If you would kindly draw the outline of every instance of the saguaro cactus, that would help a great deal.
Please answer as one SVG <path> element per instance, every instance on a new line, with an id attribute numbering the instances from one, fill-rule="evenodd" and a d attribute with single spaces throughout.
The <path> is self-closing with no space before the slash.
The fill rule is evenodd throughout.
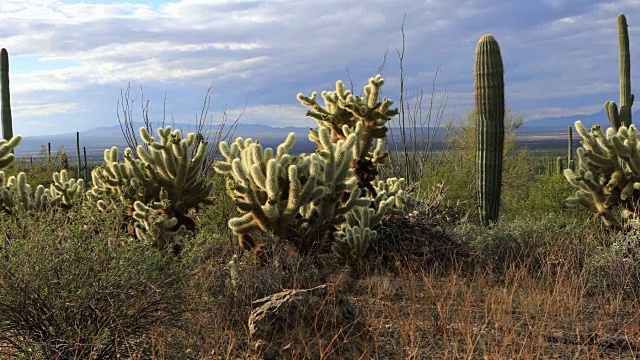
<path id="1" fill-rule="evenodd" d="M 502 158 L 504 142 L 504 118 L 505 112 L 503 66 L 499 45 L 492 35 L 487 34 L 481 37 L 476 48 L 475 57 L 474 82 L 477 144 L 476 149 L 476 159 L 478 171 L 478 189 L 477 194 L 480 218 L 481 222 L 486 225 L 497 220 L 499 213 L 502 169 Z"/>
<path id="2" fill-rule="evenodd" d="M 2 131 L 3 140 L 10 140 L 13 136 L 12 119 L 10 103 L 9 80 L 9 68 L 8 53 L 6 49 L 2 48 L 0 51 L 0 73 L 1 95 L 1 109 Z"/>
<path id="3" fill-rule="evenodd" d="M 573 143 L 572 128 L 570 125 L 568 128 L 568 136 L 567 163 L 567 167 L 571 169 L 571 170 L 575 170 L 575 163 L 573 157 Z"/>
<path id="4" fill-rule="evenodd" d="M 617 18 L 618 26 L 619 58 L 620 90 L 620 109 L 618 110 L 617 104 L 612 101 L 605 102 L 605 109 L 610 122 L 616 131 L 622 126 L 629 127 L 632 123 L 632 112 L 631 108 L 634 100 L 634 96 L 631 92 L 630 50 L 629 46 L 628 25 L 624 14 L 619 14 Z"/>
<path id="5" fill-rule="evenodd" d="M 80 179 L 81 177 L 82 171 L 85 170 L 85 175 L 87 166 L 86 161 L 86 149 L 85 152 L 85 158 L 84 165 L 81 158 L 80 143 L 80 137 L 79 132 L 76 132 L 76 136 L 77 154 L 78 163 L 77 174 L 77 178 Z"/>

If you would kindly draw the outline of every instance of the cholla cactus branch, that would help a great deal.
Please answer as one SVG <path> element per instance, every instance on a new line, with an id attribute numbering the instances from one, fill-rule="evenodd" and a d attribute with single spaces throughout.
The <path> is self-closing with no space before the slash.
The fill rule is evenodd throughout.
<path id="1" fill-rule="evenodd" d="M 163 210 L 168 205 L 160 203 L 155 203 L 150 206 L 148 206 L 137 200 L 133 205 L 135 210 L 132 217 L 136 220 L 135 227 L 136 237 L 157 247 L 160 251 L 165 252 L 172 246 L 176 244 L 180 244 L 185 236 L 193 235 L 192 232 L 188 231 L 185 225 L 179 225 L 177 218 L 167 216 Z"/>
<path id="2" fill-rule="evenodd" d="M 13 153 L 13 151 L 21 141 L 21 136 L 15 136 L 8 140 L 3 140 L 5 139 L 0 140 L 0 171 L 1 171 L 9 167 L 15 160 L 15 156 Z"/>
<path id="3" fill-rule="evenodd" d="M 389 155 L 383 152 L 381 142 L 386 136 L 387 129 L 385 125 L 392 117 L 398 114 L 398 109 L 389 109 L 393 102 L 387 99 L 379 101 L 380 90 L 384 83 L 382 76 L 378 75 L 369 79 L 369 83 L 363 88 L 365 97 L 354 96 L 347 90 L 341 81 L 336 82 L 335 91 L 321 93 L 324 100 L 324 108 L 317 103 L 317 93 L 313 93 L 308 97 L 298 93 L 297 98 L 302 104 L 312 108 L 307 111 L 307 115 L 315 120 L 320 128 L 328 128 L 330 132 L 330 141 L 335 142 L 345 139 L 349 133 L 354 132 L 357 125 L 361 123 L 363 127 L 357 143 L 355 162 L 355 174 L 358 178 L 361 190 L 374 191 L 370 185 L 377 175 L 376 167 L 382 165 Z M 310 140 L 322 147 L 322 140 L 317 129 L 312 129 L 309 136 Z M 378 141 L 374 153 L 370 152 L 374 140 Z"/>

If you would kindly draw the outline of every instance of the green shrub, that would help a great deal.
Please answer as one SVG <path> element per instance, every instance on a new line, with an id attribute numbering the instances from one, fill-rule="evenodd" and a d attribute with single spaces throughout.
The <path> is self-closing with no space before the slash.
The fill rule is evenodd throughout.
<path id="1" fill-rule="evenodd" d="M 569 184 L 563 176 L 556 174 L 551 175 L 544 175 L 536 177 L 528 186 L 528 196 L 517 203 L 517 209 L 521 212 L 527 212 L 540 215 L 549 214 L 569 219 L 577 217 L 586 221 L 592 217 L 590 213 L 585 209 L 569 206 L 564 202 L 568 197 L 572 196 L 575 191 L 571 184 Z"/>
<path id="2" fill-rule="evenodd" d="M 598 248 L 594 255 L 589 258 L 584 274 L 591 290 L 598 291 L 621 293 L 630 298 L 637 300 L 640 295 L 640 223 L 637 221 L 632 221 L 630 230 L 626 232 L 619 232 L 612 236 L 612 245 L 606 244 Z"/>
<path id="3" fill-rule="evenodd" d="M 475 117 L 471 111 L 462 119 L 460 124 L 456 126 L 449 124 L 446 133 L 443 138 L 444 149 L 430 158 L 423 172 L 424 176 L 420 183 L 420 193 L 424 193 L 440 182 L 447 188 L 447 199 L 451 201 L 460 201 L 466 211 L 474 212 L 476 208 L 475 200 L 476 184 L 476 176 Z M 525 149 L 517 149 L 515 132 L 522 123 L 522 118 L 507 109 L 505 117 L 505 138 L 502 183 L 501 213 L 512 211 L 514 207 L 521 199 L 527 196 L 527 186 L 533 177 L 530 164 L 530 153 Z"/>
<path id="4" fill-rule="evenodd" d="M 572 257 L 576 255 L 574 251 L 583 253 L 585 245 L 583 240 L 592 227 L 584 227 L 584 223 L 577 219 L 571 222 L 558 218 L 553 214 L 541 215 L 524 212 L 508 221 L 500 221 L 492 227 L 486 227 L 468 223 L 463 223 L 453 228 L 450 233 L 453 238 L 469 245 L 472 250 L 480 258 L 480 262 L 485 264 L 500 272 L 509 270 L 511 266 L 517 266 L 526 265 L 534 269 L 539 268 L 553 249 L 572 249 Z"/>
<path id="5" fill-rule="evenodd" d="M 62 170 L 61 163 L 61 155 L 65 150 L 61 147 L 56 154 L 49 157 L 47 156 L 48 151 L 46 147 L 42 145 L 40 152 L 36 157 L 35 161 L 31 162 L 31 158 L 26 157 L 18 158 L 14 165 L 5 171 L 7 173 L 7 177 L 17 175 L 21 172 L 25 172 L 30 185 L 35 189 L 39 184 L 48 187 L 52 182 L 52 173 Z"/>
<path id="6" fill-rule="evenodd" d="M 222 237 L 231 237 L 232 234 L 228 224 L 229 219 L 238 215 L 233 199 L 227 194 L 224 176 L 216 173 L 210 173 L 208 176 L 212 179 L 214 185 L 212 195 L 215 206 L 208 206 L 200 209 L 200 214 L 197 218 L 197 225 L 201 232 Z"/>
<path id="7" fill-rule="evenodd" d="M 175 324 L 185 309 L 184 284 L 186 273 L 175 258 L 161 256 L 157 250 L 143 244 L 127 242 L 120 229 L 119 217 L 112 214 L 102 214 L 100 222 L 84 223 L 88 216 L 80 210 L 67 213 L 57 212 L 35 212 L 21 215 L 17 218 L 2 217 L 0 226 L 4 229 L 0 245 L 0 350 L 11 357 L 19 355 L 38 359 L 108 359 L 118 357 L 145 356 L 150 346 L 146 336 L 149 330 L 166 325 Z"/>

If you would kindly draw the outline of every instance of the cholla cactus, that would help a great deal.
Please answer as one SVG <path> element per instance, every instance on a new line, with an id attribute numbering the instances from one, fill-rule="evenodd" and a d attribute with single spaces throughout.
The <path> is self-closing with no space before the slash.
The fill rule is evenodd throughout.
<path id="1" fill-rule="evenodd" d="M 105 151 L 104 156 L 105 163 L 92 171 L 93 188 L 87 192 L 90 204 L 105 212 L 108 208 L 121 208 L 130 219 L 138 222 L 135 226 L 137 238 L 151 241 L 164 250 L 168 244 L 175 243 L 178 236 L 182 237 L 188 233 L 181 230 L 182 226 L 190 232 L 195 231 L 195 222 L 187 216 L 187 212 L 201 204 L 211 204 L 209 196 L 213 188 L 213 182 L 200 177 L 206 156 L 207 143 L 197 139 L 195 134 L 189 132 L 184 139 L 180 131 L 165 127 L 157 130 L 159 141 L 152 137 L 144 128 L 140 128 L 140 133 L 148 148 L 139 145 L 136 150 L 139 158 L 135 158 L 134 152 L 129 148 L 124 150 L 123 162 L 119 161 L 119 155 L 117 147 Z"/>
<path id="2" fill-rule="evenodd" d="M 136 150 L 150 180 L 157 187 L 165 189 L 172 206 L 181 213 L 185 213 L 189 209 L 194 208 L 203 203 L 210 204 L 209 196 L 213 188 L 213 181 L 208 181 L 199 177 L 203 167 L 207 150 L 207 142 L 200 139 L 193 133 L 188 133 L 184 139 L 179 130 L 172 130 L 170 126 L 157 131 L 161 142 L 156 141 L 144 128 L 139 129 L 141 136 L 148 146 L 149 152 L 140 144 Z"/>
<path id="3" fill-rule="evenodd" d="M 321 95 L 324 100 L 325 108 L 317 103 L 317 92 L 313 93 L 308 97 L 301 94 L 297 95 L 298 100 L 305 106 L 312 107 L 307 111 L 307 115 L 317 121 L 320 128 L 327 127 L 330 131 L 330 138 L 332 142 L 345 139 L 349 131 L 354 131 L 358 123 L 362 123 L 363 129 L 357 143 L 354 172 L 359 181 L 358 185 L 364 193 L 365 189 L 375 197 L 375 191 L 371 185 L 377 175 L 377 166 L 383 165 L 388 157 L 388 153 L 382 151 L 387 129 L 385 125 L 392 117 L 398 114 L 398 109 L 389 109 L 393 103 L 390 99 L 379 100 L 379 93 L 385 81 L 378 75 L 369 79 L 368 85 L 363 88 L 365 97 L 354 96 L 345 87 L 341 80 L 336 82 L 335 91 L 324 91 Z M 309 138 L 320 146 L 319 130 L 311 129 Z M 371 150 L 374 139 L 378 142 L 372 152 Z"/>
<path id="4" fill-rule="evenodd" d="M 52 203 L 64 208 L 70 208 L 73 204 L 73 202 L 83 197 L 86 189 L 83 179 L 79 179 L 69 178 L 67 170 L 61 170 L 59 173 L 57 172 L 52 175 L 53 181 L 48 190 L 49 201 Z"/>
<path id="5" fill-rule="evenodd" d="M 47 189 L 42 185 L 36 186 L 35 192 L 28 183 L 26 175 L 23 171 L 17 175 L 7 178 L 4 172 L 0 171 L 0 207 L 3 211 L 11 213 L 19 205 L 24 211 L 37 210 L 43 210 L 50 206 L 54 206 L 62 208 L 70 208 L 74 200 L 82 196 L 84 192 L 84 184 L 82 180 L 77 180 L 69 178 L 66 171 L 63 170 L 59 173 L 53 173 L 53 182 Z"/>
<path id="6" fill-rule="evenodd" d="M 377 207 L 381 203 L 385 201 L 389 198 L 393 197 L 394 201 L 391 205 L 390 210 L 391 212 L 406 211 L 412 211 L 421 203 L 410 193 L 407 190 L 406 180 L 403 178 L 389 178 L 385 181 L 381 180 L 374 186 L 378 194 L 374 200 L 374 205 Z"/>
<path id="7" fill-rule="evenodd" d="M 354 157 L 354 144 L 357 139 L 357 133 L 352 133 L 345 139 L 332 143 L 329 138 L 329 129 L 321 128 L 319 133 L 322 149 L 311 155 L 302 154 L 298 157 L 288 154 L 295 142 L 295 136 L 292 132 L 277 149 L 275 155 L 271 147 L 263 150 L 260 144 L 250 139 L 239 138 L 230 146 L 225 142 L 220 143 L 220 150 L 225 160 L 216 163 L 215 168 L 219 173 L 230 175 L 233 180 L 228 186 L 230 194 L 234 199 L 239 210 L 246 212 L 242 216 L 230 219 L 229 225 L 233 232 L 239 235 L 255 232 L 270 233 L 290 240 L 303 252 L 308 252 L 317 240 L 327 234 L 335 224 L 336 217 L 347 213 L 352 207 L 362 203 L 350 164 Z M 345 192 L 349 192 L 348 198 L 342 203 Z"/>
<path id="8" fill-rule="evenodd" d="M 124 204 L 128 214 L 132 215 L 134 211 L 133 204 L 137 201 L 147 204 L 160 201 L 160 191 L 164 189 L 173 212 L 183 215 L 190 209 L 204 203 L 210 203 L 208 197 L 213 188 L 213 182 L 198 178 L 206 156 L 206 142 L 200 142 L 195 152 L 190 151 L 195 145 L 196 136 L 190 132 L 184 140 L 180 131 L 168 127 L 158 130 L 160 142 L 156 141 L 144 128 L 139 129 L 141 136 L 148 146 L 148 151 L 140 144 L 136 150 L 140 158 L 136 159 L 132 150 L 127 148 L 124 153 L 124 162 L 120 162 L 117 147 L 104 152 L 105 165 L 92 171 L 93 188 L 88 192 L 88 196 L 97 204 L 98 208 L 103 209 L 109 206 Z"/>
<path id="9" fill-rule="evenodd" d="M 104 163 L 101 167 L 95 168 L 92 172 L 92 179 L 93 187 L 87 192 L 88 204 L 97 206 L 99 210 L 104 211 L 110 207 L 115 207 L 124 206 L 125 212 L 129 215 L 133 215 L 133 204 L 136 200 L 145 203 L 149 203 L 154 200 L 152 197 L 157 194 L 159 195 L 160 188 L 154 185 L 146 175 L 144 166 L 140 160 L 133 158 L 133 152 L 128 147 L 125 151 L 124 162 L 119 162 L 118 148 L 114 147 L 104 151 Z"/>
<path id="10" fill-rule="evenodd" d="M 406 179 L 390 178 L 385 181 L 380 180 L 375 187 L 377 195 L 372 201 L 370 206 L 353 208 L 346 216 L 346 220 L 341 226 L 341 230 L 335 233 L 336 239 L 333 246 L 333 251 L 340 259 L 352 262 L 357 261 L 365 256 L 367 250 L 372 242 L 376 240 L 378 235 L 375 230 L 380 224 L 385 214 L 396 213 L 402 211 L 413 210 L 420 202 L 406 191 Z"/>
<path id="11" fill-rule="evenodd" d="M 577 149 L 578 165 L 575 172 L 570 169 L 564 169 L 564 175 L 571 184 L 579 188 L 574 197 L 567 200 L 571 204 L 579 204 L 585 206 L 598 217 L 602 218 L 605 224 L 614 229 L 622 229 L 626 225 L 613 215 L 612 209 L 620 208 L 626 217 L 637 218 L 637 201 L 640 197 L 640 145 L 637 140 L 638 131 L 634 125 L 627 127 L 621 125 L 617 131 L 612 128 L 608 129 L 605 136 L 600 126 L 593 126 L 589 132 L 585 128 L 581 122 L 577 120 L 575 127 L 583 139 L 581 147 Z"/>
<path id="12" fill-rule="evenodd" d="M 83 193 L 84 186 L 81 180 L 77 182 L 73 179 L 69 179 L 64 170 L 60 173 L 53 174 L 54 181 L 48 190 L 40 184 L 34 191 L 27 181 L 26 175 L 23 171 L 16 176 L 7 177 L 3 170 L 11 165 L 15 160 L 15 156 L 12 152 L 21 140 L 21 136 L 15 136 L 8 140 L 0 140 L 0 210 L 11 213 L 19 206 L 26 211 L 38 209 L 43 209 L 47 206 L 59 206 L 68 204 L 75 195 Z"/>
<path id="13" fill-rule="evenodd" d="M 12 153 L 15 148 L 19 144 L 21 140 L 21 136 L 15 136 L 8 140 L 0 140 L 0 171 L 1 171 L 10 166 L 15 160 L 15 155 Z"/>
<path id="14" fill-rule="evenodd" d="M 0 191 L 1 195 L 0 206 L 4 212 L 12 213 L 19 206 L 26 211 L 44 207 L 49 197 L 43 186 L 38 186 L 34 195 L 31 186 L 27 183 L 26 174 L 22 172 L 16 176 L 12 176 L 7 178 L 4 172 L 0 172 Z"/>
<path id="15" fill-rule="evenodd" d="M 259 143 L 252 140 L 239 138 L 232 144 L 222 142 L 219 147 L 225 160 L 215 163 L 216 172 L 229 175 L 227 187 L 239 210 L 244 214 L 229 221 L 230 228 L 242 239 L 252 239 L 256 233 L 269 233 L 290 241 L 304 254 L 325 248 L 333 240 L 333 250 L 343 260 L 363 257 L 372 241 L 378 236 L 375 229 L 385 214 L 414 206 L 416 200 L 406 192 L 404 179 L 392 179 L 376 184 L 377 166 L 382 165 L 389 156 L 384 150 L 385 125 L 398 111 L 389 109 L 392 102 L 388 100 L 378 101 L 383 80 L 379 75 L 371 79 L 364 88 L 365 98 L 354 96 L 338 80 L 335 91 L 321 93 L 326 107 L 319 106 L 315 92 L 309 97 L 299 94 L 298 99 L 302 104 L 312 108 L 306 114 L 317 121 L 319 128 L 310 130 L 309 139 L 317 144 L 317 151 L 312 154 L 302 154 L 296 157 L 288 154 L 295 141 L 295 135 L 291 133 L 275 152 L 269 148 L 263 150 Z M 243 240 L 243 244 L 255 243 Z"/>
<path id="16" fill-rule="evenodd" d="M 184 237 L 194 235 L 191 231 L 187 230 L 186 226 L 178 224 L 178 218 L 168 216 L 163 210 L 168 206 L 162 202 L 155 203 L 148 206 L 137 200 L 133 205 L 135 210 L 132 217 L 136 220 L 135 227 L 135 231 L 137 238 L 156 246 L 160 251 L 164 252 L 173 247 L 175 255 L 179 254 L 179 248 L 182 244 Z"/>

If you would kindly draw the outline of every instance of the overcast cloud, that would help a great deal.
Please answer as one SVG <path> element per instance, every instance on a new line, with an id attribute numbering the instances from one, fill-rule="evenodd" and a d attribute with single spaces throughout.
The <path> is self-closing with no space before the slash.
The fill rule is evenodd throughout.
<path id="1" fill-rule="evenodd" d="M 70 132 L 117 124 L 116 109 L 121 90 L 130 82 L 137 102 L 140 98 L 140 85 L 150 103 L 153 120 L 161 118 L 165 94 L 168 115 L 178 122 L 194 121 L 208 87 L 213 82 L 211 114 L 217 122 L 224 107 L 232 117 L 247 107 L 242 122 L 281 126 L 312 126 L 316 123 L 304 117 L 305 110 L 295 99 L 296 93 L 329 90 L 339 78 L 349 83 L 349 73 L 358 93 L 368 77 L 375 75 L 388 49 L 388 57 L 382 73 L 386 80 L 384 95 L 397 100 L 400 74 L 397 51 L 402 45 L 401 25 L 406 12 L 404 66 L 408 91 L 421 88 L 429 94 L 437 70 L 436 96 L 448 91 L 447 118 L 465 113 L 472 104 L 472 63 L 476 43 L 481 34 L 492 33 L 500 43 L 506 72 L 507 100 L 512 109 L 530 119 L 545 117 L 599 112 L 605 100 L 617 100 L 618 75 L 616 15 L 622 11 L 628 17 L 633 65 L 638 64 L 640 49 L 640 1 L 530 0 L 393 0 L 341 1 L 271 0 L 264 1 L 214 0 L 150 1 L 2 0 L 0 4 L 0 46 L 8 49 L 10 56 L 12 102 L 15 132 L 27 136 Z M 640 70 L 632 67 L 632 84 L 640 84 Z"/>

